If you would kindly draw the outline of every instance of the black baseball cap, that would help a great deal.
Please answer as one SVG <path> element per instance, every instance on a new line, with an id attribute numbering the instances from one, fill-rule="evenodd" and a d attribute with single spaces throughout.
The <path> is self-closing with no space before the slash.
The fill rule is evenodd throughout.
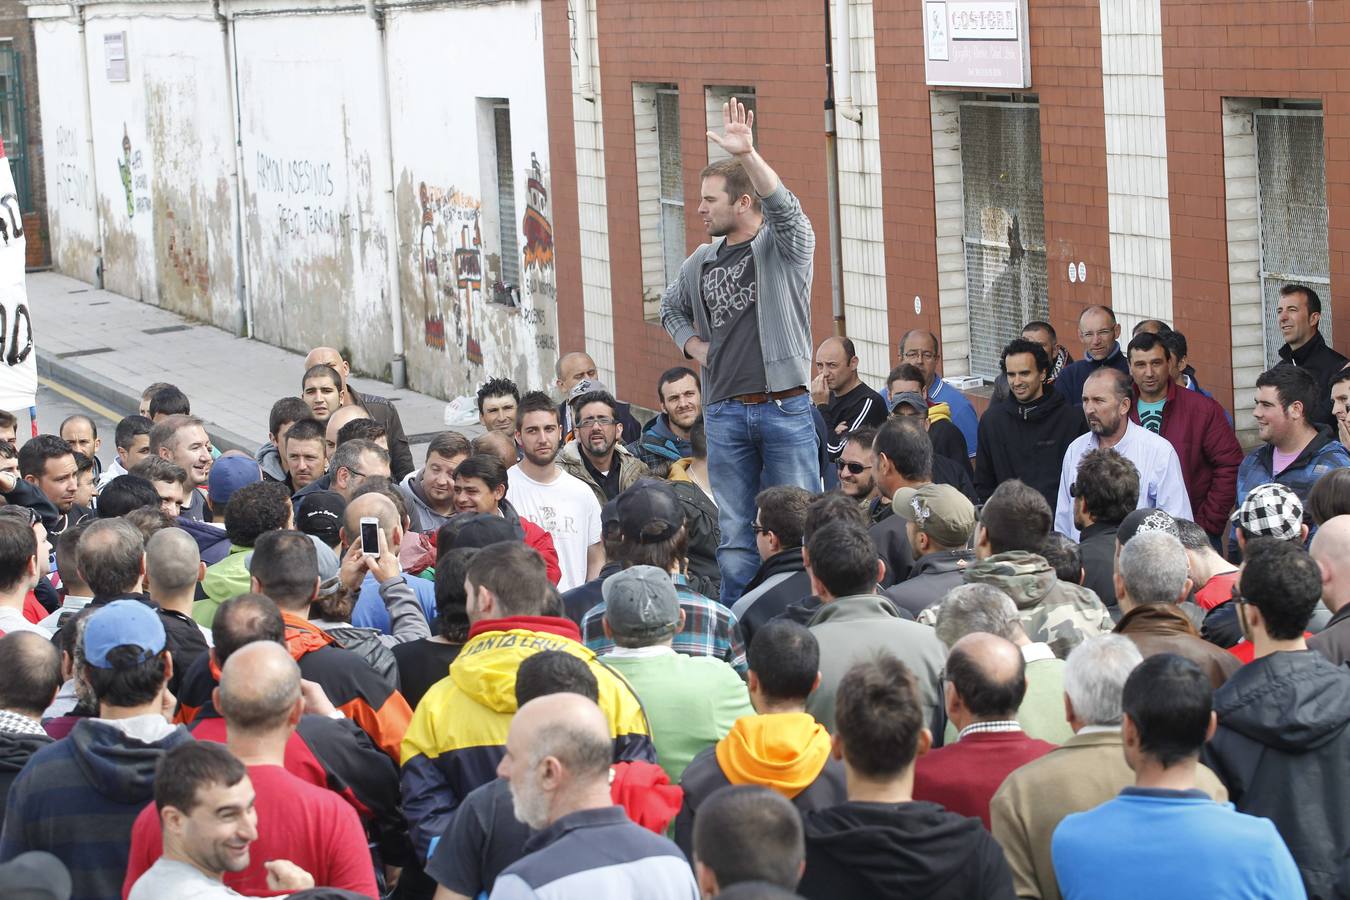
<path id="1" fill-rule="evenodd" d="M 642 544 L 658 543 L 673 538 L 685 524 L 686 518 L 682 503 L 667 483 L 653 479 L 641 479 L 616 498 L 616 507 L 620 537 L 627 542 Z"/>

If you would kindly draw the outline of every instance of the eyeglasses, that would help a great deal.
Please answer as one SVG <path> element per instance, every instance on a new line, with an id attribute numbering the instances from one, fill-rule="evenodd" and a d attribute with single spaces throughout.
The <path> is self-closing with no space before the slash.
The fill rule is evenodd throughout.
<path id="1" fill-rule="evenodd" d="M 926 351 L 910 350 L 902 353 L 902 358 L 911 361 L 931 361 L 937 358 L 937 353 L 932 351 Z"/>
<path id="2" fill-rule="evenodd" d="M 767 534 L 772 533 L 772 530 L 764 527 L 757 523 L 752 523 L 751 527 L 753 532 L 756 534 Z"/>
<path id="3" fill-rule="evenodd" d="M 867 470 L 872 468 L 872 465 L 867 465 L 857 462 L 848 462 L 840 460 L 835 464 L 841 472 L 845 470 L 854 475 L 858 475 Z"/>
<path id="4" fill-rule="evenodd" d="M 1079 488 L 1076 481 L 1069 486 L 1069 491 L 1071 498 L 1077 498 L 1079 495 Z"/>
<path id="5" fill-rule="evenodd" d="M 580 420 L 577 424 L 579 428 L 587 429 L 599 426 L 603 427 L 612 426 L 617 422 L 615 418 L 603 416 L 593 416 Z"/>
<path id="6" fill-rule="evenodd" d="M 1087 332 L 1080 332 L 1080 337 L 1084 340 L 1089 340 L 1093 338 L 1108 339 L 1114 336 L 1114 329 L 1102 329 L 1097 331 Z"/>

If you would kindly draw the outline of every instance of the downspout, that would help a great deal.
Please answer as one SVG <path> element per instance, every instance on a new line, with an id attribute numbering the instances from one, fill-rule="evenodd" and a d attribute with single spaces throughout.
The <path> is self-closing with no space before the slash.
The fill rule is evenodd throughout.
<path id="1" fill-rule="evenodd" d="M 89 67 L 86 34 L 86 24 L 85 7 L 83 3 L 75 2 L 77 19 L 82 75 L 82 87 L 84 106 L 84 123 L 88 148 L 89 169 L 96 228 L 96 234 L 94 286 L 101 290 L 104 286 L 104 266 L 103 245 L 104 229 L 102 211 L 98 191 L 96 158 L 95 154 Z"/>
<path id="2" fill-rule="evenodd" d="M 243 333 L 246 338 L 254 338 L 254 315 L 251 291 L 248 290 L 243 235 L 244 205 L 242 183 L 243 161 L 241 115 L 237 63 L 237 50 L 232 19 L 222 11 L 223 0 L 214 0 L 213 7 L 215 16 L 221 24 L 228 84 L 229 119 L 234 153 L 234 168 L 230 175 L 234 205 L 233 235 L 235 259 L 234 292 L 243 316 Z"/>
<path id="3" fill-rule="evenodd" d="M 592 102 L 596 99 L 593 82 L 591 59 L 591 27 L 589 7 L 589 0 L 576 0 L 576 29 L 578 68 L 578 91 L 584 100 Z"/>
<path id="4" fill-rule="evenodd" d="M 388 68 L 387 33 L 384 12 L 376 8 L 375 0 L 366 0 L 366 10 L 377 28 L 377 73 L 380 104 L 380 127 L 382 140 L 388 159 L 385 193 L 386 228 L 389 238 L 386 244 L 387 281 L 389 290 L 393 356 L 390 363 L 391 382 L 395 388 L 405 388 L 407 384 L 403 321 L 397 203 L 396 199 L 395 160 Z"/>
<path id="5" fill-rule="evenodd" d="M 838 21 L 837 30 L 839 37 L 840 59 L 839 79 L 843 96 L 837 100 L 837 114 L 857 124 L 862 124 L 862 111 L 855 106 L 852 93 L 853 66 L 851 40 L 851 17 L 849 7 L 851 0 L 836 0 Z"/>
<path id="6" fill-rule="evenodd" d="M 847 335 L 844 305 L 840 200 L 833 62 L 831 18 L 830 10 L 831 0 L 824 0 L 825 24 L 825 68 L 827 91 L 824 103 L 825 146 L 827 176 L 827 193 L 832 309 L 835 335 Z"/>

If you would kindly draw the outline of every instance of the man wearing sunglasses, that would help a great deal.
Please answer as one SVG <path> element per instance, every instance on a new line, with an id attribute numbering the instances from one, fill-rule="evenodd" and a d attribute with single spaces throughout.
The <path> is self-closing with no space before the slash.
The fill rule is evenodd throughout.
<path id="1" fill-rule="evenodd" d="M 841 492 L 863 504 L 868 504 L 877 494 L 872 457 L 872 445 L 877 433 L 876 428 L 864 426 L 846 435 L 836 464 Z"/>

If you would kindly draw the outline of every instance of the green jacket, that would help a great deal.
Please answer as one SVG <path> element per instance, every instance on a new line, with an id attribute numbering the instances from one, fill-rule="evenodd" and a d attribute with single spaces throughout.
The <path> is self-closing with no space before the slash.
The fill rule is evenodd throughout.
<path id="1" fill-rule="evenodd" d="M 1056 656 L 1064 660 L 1075 646 L 1090 637 L 1112 632 L 1113 623 L 1106 608 L 1093 592 L 1078 585 L 1058 580 L 1054 570 L 1042 556 L 1024 551 L 1009 551 L 988 557 L 969 566 L 965 573 L 965 582 L 989 584 L 1006 592 L 1017 606 L 1023 626 L 1031 641 L 1048 643 Z"/>
<path id="2" fill-rule="evenodd" d="M 207 569 L 201 585 L 207 598 L 194 604 L 192 616 L 200 624 L 210 628 L 217 609 L 223 602 L 241 594 L 249 593 L 251 586 L 251 575 L 245 563 L 253 548 L 231 544 L 227 556 Z"/>

